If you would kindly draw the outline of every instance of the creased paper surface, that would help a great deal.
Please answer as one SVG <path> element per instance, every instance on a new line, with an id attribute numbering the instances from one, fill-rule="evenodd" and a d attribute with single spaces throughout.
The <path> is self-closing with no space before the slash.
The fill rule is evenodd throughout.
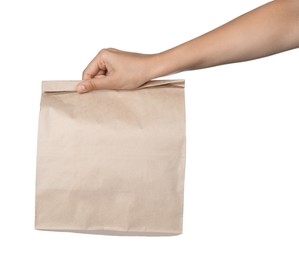
<path id="1" fill-rule="evenodd" d="M 80 95 L 74 91 L 78 81 L 47 81 L 43 83 L 39 124 L 37 159 L 36 194 L 36 214 L 35 223 L 36 229 L 119 235 L 174 235 L 182 233 L 185 156 L 185 126 L 184 81 L 152 81 L 135 90 L 99 90 Z"/>

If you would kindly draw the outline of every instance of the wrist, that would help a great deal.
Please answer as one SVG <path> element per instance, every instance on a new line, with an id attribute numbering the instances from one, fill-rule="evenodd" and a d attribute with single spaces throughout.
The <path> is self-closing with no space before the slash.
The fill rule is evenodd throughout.
<path id="1" fill-rule="evenodd" d="M 172 63 L 171 58 L 169 51 L 165 51 L 167 52 L 163 52 L 149 55 L 148 58 L 148 75 L 150 79 L 152 79 L 168 75 L 176 72 Z"/>
<path id="2" fill-rule="evenodd" d="M 189 46 L 181 45 L 163 52 L 151 55 L 150 54 L 149 61 L 149 65 L 151 78 L 155 78 L 165 76 L 171 74 L 178 73 L 187 70 L 194 69 L 195 65 L 194 64 L 194 54 L 193 50 L 190 51 L 191 48 L 185 48 Z"/>

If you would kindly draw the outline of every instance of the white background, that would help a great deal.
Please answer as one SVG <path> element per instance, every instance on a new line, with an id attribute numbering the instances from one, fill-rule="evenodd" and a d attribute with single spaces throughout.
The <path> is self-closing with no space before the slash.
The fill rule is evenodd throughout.
<path id="1" fill-rule="evenodd" d="M 299 50 L 290 51 L 261 60 L 172 75 L 171 78 L 186 78 L 187 154 L 185 197 L 184 234 L 176 237 L 121 237 L 88 235 L 68 233 L 43 232 L 34 230 L 34 199 L 36 144 L 41 80 L 80 79 L 82 70 L 101 48 L 112 47 L 130 51 L 149 53 L 159 52 L 204 33 L 266 2 L 261 0 L 241 1 L 237 0 L 185 1 L 92 0 L 70 1 L 57 0 L 33 1 L 10 0 L 0 2 L 1 47 L 0 52 L 0 123 L 0 234 L 1 240 L 0 259 L 214 259 L 299 259 L 299 133 L 299 95 L 298 80 Z"/>

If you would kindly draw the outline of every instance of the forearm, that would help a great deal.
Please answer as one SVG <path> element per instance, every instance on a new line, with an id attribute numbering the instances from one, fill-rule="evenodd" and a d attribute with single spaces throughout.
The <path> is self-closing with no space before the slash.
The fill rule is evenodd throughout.
<path id="1" fill-rule="evenodd" d="M 153 77 L 157 77 L 181 71 L 205 68 L 230 63 L 250 60 L 263 57 L 291 49 L 299 47 L 299 0 L 276 0 L 245 14 L 210 32 L 174 48 L 153 56 L 155 64 L 153 73 Z"/>

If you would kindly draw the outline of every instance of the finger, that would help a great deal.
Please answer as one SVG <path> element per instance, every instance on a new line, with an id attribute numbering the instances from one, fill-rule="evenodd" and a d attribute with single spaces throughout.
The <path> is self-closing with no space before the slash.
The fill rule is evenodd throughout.
<path id="1" fill-rule="evenodd" d="M 85 80 L 79 83 L 76 89 L 78 93 L 85 93 L 89 92 L 93 90 L 104 89 L 111 89 L 113 85 L 111 80 L 109 76 L 99 76 L 96 78 Z"/>
<path id="2" fill-rule="evenodd" d="M 84 80 L 93 78 L 96 75 L 102 75 L 106 74 L 106 70 L 107 70 L 103 60 L 102 60 L 100 55 L 98 54 L 88 65 L 83 72 L 82 79 Z"/>

